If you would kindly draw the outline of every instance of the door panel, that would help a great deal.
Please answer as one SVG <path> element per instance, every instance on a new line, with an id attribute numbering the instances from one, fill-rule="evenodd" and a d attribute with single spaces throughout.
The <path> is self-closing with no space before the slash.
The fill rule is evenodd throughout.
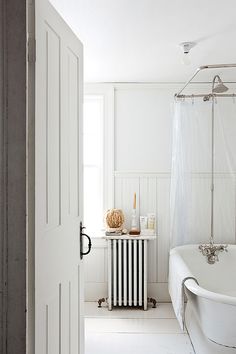
<path id="1" fill-rule="evenodd" d="M 36 315 L 35 332 L 36 354 L 83 354 L 83 320 L 81 310 L 81 306 L 83 290 L 82 277 L 82 264 L 80 260 L 80 246 L 79 237 L 82 206 L 82 86 L 83 82 L 82 71 L 83 57 L 82 44 L 47 0 L 37 0 L 36 5 L 36 112 L 35 135 L 36 143 L 35 150 L 36 210 L 35 267 L 36 271 L 35 278 L 35 305 Z"/>
<path id="2" fill-rule="evenodd" d="M 78 161 L 79 153 L 78 138 L 79 132 L 77 124 L 78 108 L 78 102 L 77 98 L 79 94 L 77 82 L 74 78 L 79 76 L 79 64 L 78 57 L 68 48 L 67 52 L 68 60 L 68 97 L 69 101 L 68 108 L 68 118 L 69 136 L 70 136 L 68 149 L 69 151 L 69 213 L 75 217 L 79 216 L 79 206 L 78 199 L 79 201 L 78 187 L 79 159 Z M 76 125 L 77 129 L 74 128 Z"/>
<path id="3" fill-rule="evenodd" d="M 60 225 L 60 221 L 61 207 L 60 203 L 61 187 L 61 173 L 60 169 L 61 155 L 61 140 L 60 138 L 61 132 L 60 128 L 61 124 L 60 103 L 61 99 L 60 94 L 60 86 L 61 82 L 60 77 L 60 60 L 61 54 L 60 43 L 60 39 L 56 34 L 49 26 L 45 26 L 46 46 L 45 50 L 46 68 L 45 78 L 46 82 L 45 98 L 46 108 L 46 125 L 45 129 L 46 137 L 46 211 L 46 223 L 49 228 L 54 228 Z"/>

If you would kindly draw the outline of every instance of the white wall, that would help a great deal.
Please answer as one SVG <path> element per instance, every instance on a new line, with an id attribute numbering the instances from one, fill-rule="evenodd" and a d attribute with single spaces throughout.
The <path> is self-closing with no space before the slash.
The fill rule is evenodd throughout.
<path id="1" fill-rule="evenodd" d="M 177 91 L 178 85 L 120 84 L 114 86 L 114 104 L 115 126 L 114 153 L 114 199 L 115 206 L 124 210 L 126 218 L 126 225 L 129 229 L 133 192 L 137 193 L 137 207 L 139 215 L 145 215 L 150 212 L 156 212 L 158 239 L 150 244 L 149 249 L 148 295 L 157 298 L 161 301 L 169 301 L 167 287 L 168 257 L 169 243 L 169 200 L 171 153 L 173 95 Z M 85 299 L 90 302 L 107 296 L 107 275 L 106 242 L 101 239 L 93 239 L 93 249 L 90 255 L 85 258 Z"/>
<path id="2" fill-rule="evenodd" d="M 173 88 L 164 86 L 159 88 L 140 85 L 133 86 L 127 85 L 123 85 L 116 88 L 115 93 L 115 167 L 116 171 L 155 172 L 170 172 L 171 150 L 171 114 L 173 99 Z"/>
<path id="3" fill-rule="evenodd" d="M 137 210 L 140 215 L 145 215 L 150 212 L 155 212 L 157 220 L 157 240 L 149 243 L 148 296 L 156 298 L 160 301 L 169 301 L 169 297 L 167 287 L 170 226 L 169 210 L 172 126 L 174 95 L 182 85 L 172 84 L 116 84 L 114 88 L 114 117 L 115 121 L 114 148 L 114 206 L 124 210 L 126 218 L 126 227 L 130 228 L 130 217 L 134 192 L 137 192 Z M 217 164 L 215 203 L 215 236 L 216 242 L 222 240 L 222 232 L 227 238 L 226 242 L 235 243 L 236 233 L 236 166 L 236 162 L 234 158 L 234 175 L 229 175 L 228 167 L 221 170 Z M 91 301 L 107 296 L 107 265 L 106 242 L 101 239 L 93 240 L 93 252 L 85 260 L 86 279 L 85 296 L 86 300 Z M 202 235 L 210 234 L 210 176 L 203 172 L 195 176 L 196 190 L 196 200 L 194 212 L 199 221 L 199 226 L 197 230 L 205 229 Z M 235 135 L 236 129 L 234 118 L 235 106 L 232 101 L 227 101 L 218 107 L 222 112 L 224 118 L 225 145 L 222 149 L 229 145 L 230 151 L 235 151 L 236 145 Z M 209 92 L 208 85 L 191 85 L 190 92 Z M 222 166 L 225 166 L 225 157 L 219 160 Z M 216 133 L 216 142 L 219 137 Z"/>

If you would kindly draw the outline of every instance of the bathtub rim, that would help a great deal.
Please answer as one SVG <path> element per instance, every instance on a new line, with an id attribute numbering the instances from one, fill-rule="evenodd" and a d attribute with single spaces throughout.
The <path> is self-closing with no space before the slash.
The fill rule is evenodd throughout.
<path id="1" fill-rule="evenodd" d="M 236 296 L 234 297 L 235 296 L 226 295 L 210 291 L 204 288 L 197 284 L 197 282 L 193 279 L 187 279 L 184 283 L 184 284 L 188 289 L 190 291 L 196 295 L 212 301 L 229 305 L 236 305 Z M 186 268 L 188 268 L 189 272 L 190 272 L 188 265 L 185 261 L 180 252 L 179 253 L 180 250 L 189 249 L 194 249 L 200 245 L 197 244 L 192 244 L 188 245 L 178 246 L 176 247 L 171 249 L 170 252 L 170 257 L 172 254 L 179 257 L 181 262 L 183 262 Z M 229 247 L 232 247 L 236 249 L 236 245 L 234 243 L 233 245 L 229 245 Z M 197 277 L 196 280 L 198 280 Z M 194 278 L 194 273 L 193 276 Z"/>

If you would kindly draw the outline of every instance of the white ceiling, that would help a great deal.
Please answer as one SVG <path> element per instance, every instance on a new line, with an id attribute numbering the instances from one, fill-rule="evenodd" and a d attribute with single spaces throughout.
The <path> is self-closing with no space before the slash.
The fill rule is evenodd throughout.
<path id="1" fill-rule="evenodd" d="M 218 63 L 236 63 L 236 0 L 103 0 L 50 0 L 79 37 L 84 45 L 84 61 L 85 81 L 90 82 L 181 82 L 186 81 L 195 69 L 200 65 Z M 184 66 L 181 61 L 181 51 L 178 44 L 184 41 L 196 41 L 197 45 L 191 50 L 191 66 Z M 223 80 L 236 80 L 236 69 L 228 71 Z M 208 78 L 204 72 L 199 79 L 204 80 Z"/>

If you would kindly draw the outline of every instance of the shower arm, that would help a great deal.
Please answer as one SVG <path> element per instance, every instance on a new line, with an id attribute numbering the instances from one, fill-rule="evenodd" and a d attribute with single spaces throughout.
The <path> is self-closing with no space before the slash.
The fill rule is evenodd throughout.
<path id="1" fill-rule="evenodd" d="M 233 94 L 220 94 L 212 93 L 212 92 L 209 94 L 201 94 L 183 95 L 182 93 L 185 89 L 199 73 L 200 71 L 204 70 L 213 69 L 232 68 L 236 68 L 236 64 L 214 64 L 212 65 L 207 65 L 201 66 L 196 70 L 192 76 L 184 85 L 179 92 L 175 94 L 175 97 L 178 98 L 184 98 L 203 97 L 207 96 L 212 97 L 236 97 L 236 94 L 232 93 Z"/>

